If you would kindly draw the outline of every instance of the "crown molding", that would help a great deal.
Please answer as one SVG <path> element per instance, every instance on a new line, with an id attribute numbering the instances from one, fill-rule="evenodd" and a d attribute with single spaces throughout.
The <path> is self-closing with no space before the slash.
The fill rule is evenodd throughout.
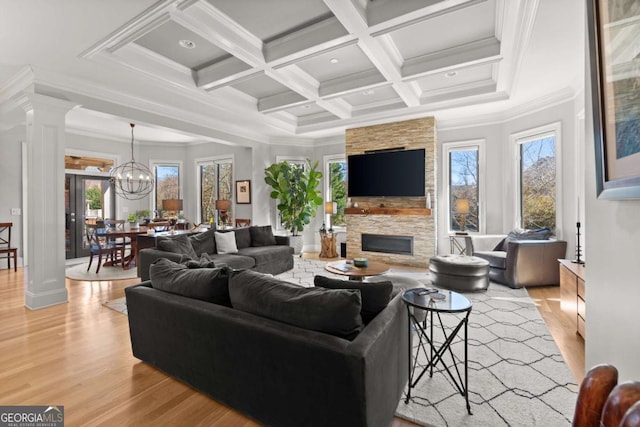
<path id="1" fill-rule="evenodd" d="M 35 76 L 34 70 L 32 66 L 28 65 L 23 67 L 3 84 L 0 88 L 0 104 L 13 99 L 18 94 L 25 91 L 34 84 Z"/>
<path id="2" fill-rule="evenodd" d="M 499 112 L 481 115 L 477 115 L 472 118 L 441 120 L 438 121 L 438 130 L 453 130 L 492 125 L 502 124 L 548 109 L 575 99 L 576 95 L 569 87 L 561 90 L 527 102 L 518 105 L 512 108 L 506 108 Z"/>

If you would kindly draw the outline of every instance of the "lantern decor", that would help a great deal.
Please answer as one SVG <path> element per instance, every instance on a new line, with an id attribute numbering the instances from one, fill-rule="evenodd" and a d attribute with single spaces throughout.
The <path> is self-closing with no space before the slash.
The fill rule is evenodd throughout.
<path id="1" fill-rule="evenodd" d="M 150 170 L 143 164 L 136 162 L 134 156 L 134 128 L 135 124 L 130 123 L 131 129 L 131 160 L 112 169 L 110 175 L 111 175 L 110 182 L 113 184 L 115 193 L 120 197 L 130 200 L 138 200 L 144 198 L 153 190 L 154 184 L 153 176 Z"/>

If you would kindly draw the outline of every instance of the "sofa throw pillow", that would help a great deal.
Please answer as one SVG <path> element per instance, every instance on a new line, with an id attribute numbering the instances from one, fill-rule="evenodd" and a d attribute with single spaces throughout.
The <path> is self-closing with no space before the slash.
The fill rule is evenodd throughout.
<path id="1" fill-rule="evenodd" d="M 208 253 L 202 253 L 199 260 L 188 260 L 185 262 L 181 262 L 189 268 L 215 268 L 216 266 L 214 261 Z"/>
<path id="2" fill-rule="evenodd" d="M 190 298 L 206 301 L 230 307 L 229 291 L 228 284 L 230 270 L 226 268 L 206 268 L 190 269 L 185 265 L 179 264 L 165 258 L 161 258 L 150 266 L 150 278 L 153 288 Z"/>
<path id="3" fill-rule="evenodd" d="M 271 225 L 265 226 L 251 226 L 249 229 L 251 237 L 251 246 L 258 247 L 265 246 L 269 246 L 276 245 L 276 240 L 273 234 Z"/>
<path id="4" fill-rule="evenodd" d="M 196 254 L 199 258 L 203 253 L 213 254 L 216 253 L 215 236 L 214 238 L 215 230 L 211 229 L 188 237 Z"/>
<path id="5" fill-rule="evenodd" d="M 296 285 L 250 270 L 232 272 L 229 284 L 229 290 L 232 307 L 236 309 L 299 327 L 329 334 L 350 340 L 354 339 L 364 326 L 360 315 L 361 307 L 360 291 L 353 289 L 339 289 L 307 288 Z"/>
<path id="6" fill-rule="evenodd" d="M 367 324 L 379 313 L 386 307 L 391 299 L 391 295 L 393 291 L 393 285 L 391 281 L 373 282 L 364 282 L 335 279 L 323 276 L 314 276 L 314 286 L 333 289 L 360 289 L 362 302 L 361 315 L 364 323 Z"/>
<path id="7" fill-rule="evenodd" d="M 516 229 L 508 233 L 507 237 L 498 245 L 499 249 L 493 249 L 507 252 L 509 242 L 513 241 L 526 240 L 548 240 L 552 235 L 552 231 L 548 228 L 543 228 L 534 230 L 530 229 Z"/>
<path id="8" fill-rule="evenodd" d="M 190 240 L 186 235 L 177 235 L 179 236 L 169 237 L 163 238 L 158 241 L 157 245 L 159 249 L 169 252 L 177 253 L 185 255 L 193 259 L 199 258 L 194 250 Z"/>
<path id="9" fill-rule="evenodd" d="M 239 228 L 234 231 L 236 241 L 237 249 L 242 249 L 247 248 L 251 246 L 251 236 L 248 228 L 244 227 L 243 228 Z"/>
<path id="10" fill-rule="evenodd" d="M 238 253 L 238 249 L 236 245 L 235 233 L 233 232 L 224 232 L 226 233 L 215 232 L 215 238 L 217 253 L 220 254 L 233 254 Z"/>

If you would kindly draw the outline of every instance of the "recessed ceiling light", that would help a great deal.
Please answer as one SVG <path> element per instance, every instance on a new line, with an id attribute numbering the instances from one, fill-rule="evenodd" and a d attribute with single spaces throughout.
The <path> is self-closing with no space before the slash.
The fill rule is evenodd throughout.
<path id="1" fill-rule="evenodd" d="M 305 105 L 301 108 L 306 109 L 310 109 L 311 107 L 312 106 L 308 104 L 306 105 Z"/>
<path id="2" fill-rule="evenodd" d="M 450 71 L 445 74 L 446 77 L 453 77 L 457 75 L 457 72 L 455 71 Z"/>
<path id="3" fill-rule="evenodd" d="M 331 58 L 330 61 L 330 63 L 335 64 L 339 62 L 339 59 L 337 58 Z"/>
<path id="4" fill-rule="evenodd" d="M 361 93 L 366 96 L 372 95 L 376 92 L 372 89 L 368 90 L 366 90 Z"/>
<path id="5" fill-rule="evenodd" d="M 187 39 L 184 39 L 179 41 L 179 45 L 184 48 L 189 49 L 194 49 L 196 46 L 195 42 L 192 41 Z"/>

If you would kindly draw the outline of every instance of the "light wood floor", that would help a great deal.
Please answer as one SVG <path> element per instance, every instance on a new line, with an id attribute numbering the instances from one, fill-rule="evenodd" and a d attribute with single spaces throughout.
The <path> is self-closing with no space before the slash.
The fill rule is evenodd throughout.
<path id="1" fill-rule="evenodd" d="M 24 308 L 23 270 L 19 268 L 17 273 L 7 269 L 0 270 L 0 405 L 64 405 L 67 426 L 90 425 L 159 425 L 256 426 L 255 422 L 132 357 L 129 340 L 127 317 L 103 306 L 103 302 L 124 296 L 124 288 L 139 281 L 135 280 L 88 282 L 67 280 L 69 303 L 33 311 Z M 566 322 L 553 320 L 559 294 L 552 289 L 543 289 L 533 295 L 573 372 L 584 372 L 584 356 L 577 355 L 579 348 L 570 338 L 573 332 L 567 329 Z M 396 418 L 392 427 L 413 426 L 413 424 Z M 582 369 L 578 366 L 582 359 Z"/>

